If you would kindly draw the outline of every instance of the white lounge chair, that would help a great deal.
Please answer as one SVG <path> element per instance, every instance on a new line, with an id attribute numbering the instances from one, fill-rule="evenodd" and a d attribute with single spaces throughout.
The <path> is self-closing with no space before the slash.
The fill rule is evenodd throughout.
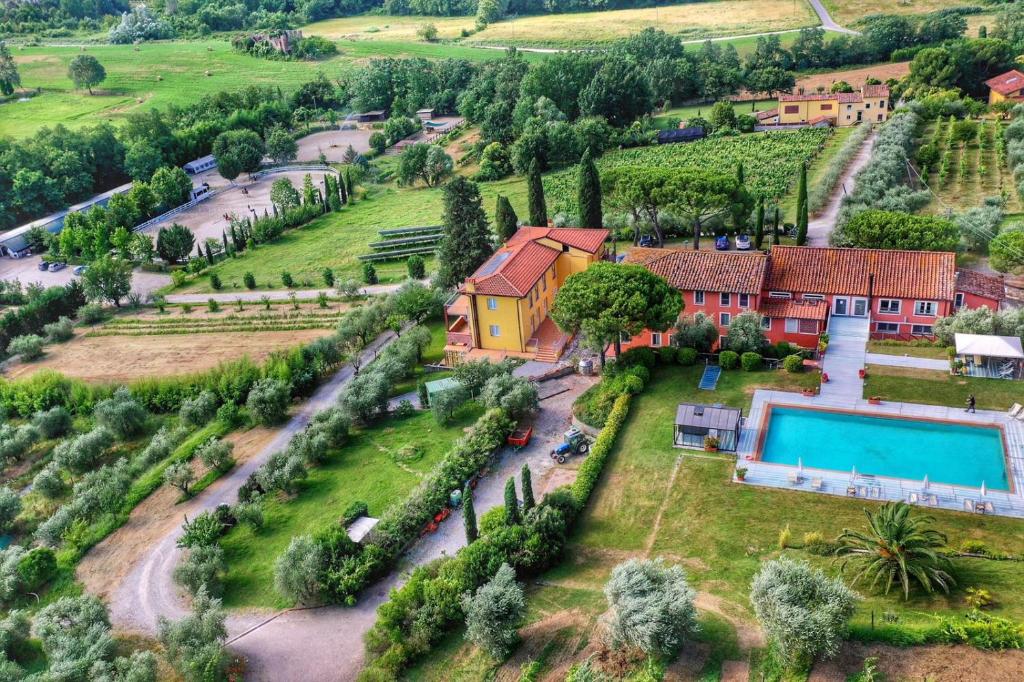
<path id="1" fill-rule="evenodd" d="M 988 501 L 987 500 L 984 504 L 984 506 L 985 512 L 990 514 L 995 512 L 994 511 L 994 507 L 992 502 Z"/>
<path id="2" fill-rule="evenodd" d="M 1012 418 L 1016 418 L 1021 412 L 1024 408 L 1021 404 L 1015 402 L 1008 411 L 1008 415 Z"/>
<path id="3" fill-rule="evenodd" d="M 799 485 L 802 480 L 798 473 L 794 472 L 788 474 L 788 480 L 791 485 Z"/>
<path id="4" fill-rule="evenodd" d="M 909 504 L 919 504 L 921 500 L 919 493 L 911 493 L 908 498 Z"/>
<path id="5" fill-rule="evenodd" d="M 964 501 L 964 509 L 967 511 L 974 512 L 976 508 L 976 504 L 974 500 L 966 499 Z"/>
<path id="6" fill-rule="evenodd" d="M 877 486 L 872 486 L 870 489 L 870 499 L 880 499 L 881 495 L 881 488 Z"/>
<path id="7" fill-rule="evenodd" d="M 926 501 L 928 505 L 934 507 L 938 505 L 938 500 L 937 495 L 931 494 L 926 496 Z"/>
<path id="8" fill-rule="evenodd" d="M 823 489 L 823 480 L 820 478 L 812 478 L 811 485 L 812 489 L 819 491 Z"/>

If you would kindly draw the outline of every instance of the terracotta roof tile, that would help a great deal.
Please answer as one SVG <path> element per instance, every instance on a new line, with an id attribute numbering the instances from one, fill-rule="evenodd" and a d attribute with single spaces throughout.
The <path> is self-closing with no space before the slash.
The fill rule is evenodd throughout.
<path id="1" fill-rule="evenodd" d="M 496 251 L 484 264 L 479 267 L 472 277 L 476 293 L 487 295 L 523 297 L 527 294 L 557 259 L 560 251 L 533 241 L 522 241 L 511 245 L 507 244 Z"/>
<path id="2" fill-rule="evenodd" d="M 768 109 L 769 110 L 760 111 L 756 113 L 756 119 L 761 120 L 778 116 L 778 108 Z"/>
<path id="3" fill-rule="evenodd" d="M 880 97 L 888 97 L 890 94 L 889 86 L 885 84 L 878 84 L 874 85 L 867 85 L 863 86 L 862 91 L 864 97 L 869 97 L 873 98 Z"/>
<path id="4" fill-rule="evenodd" d="M 824 321 L 828 318 L 828 304 L 823 301 L 805 300 L 763 300 L 759 308 L 760 312 L 767 317 L 783 319 L 790 318 Z"/>
<path id="5" fill-rule="evenodd" d="M 1024 73 L 1014 69 L 985 81 L 985 84 L 991 89 L 1002 95 L 1008 95 L 1024 88 Z"/>
<path id="6" fill-rule="evenodd" d="M 1004 300 L 1006 296 L 1004 283 L 1002 278 L 971 270 L 962 270 L 957 273 L 956 286 L 956 291 L 973 294 L 998 301 Z"/>
<path id="7" fill-rule="evenodd" d="M 812 293 L 913 298 L 928 300 L 953 300 L 956 282 L 955 253 L 941 252 L 816 247 L 774 246 L 772 250 L 766 286 L 769 290 Z"/>
<path id="8" fill-rule="evenodd" d="M 527 241 L 534 241 L 545 238 L 591 253 L 596 253 L 608 237 L 611 231 L 604 229 L 578 228 L 556 228 L 523 226 L 508 240 L 507 245 L 512 246 Z"/>
<path id="9" fill-rule="evenodd" d="M 760 253 L 735 253 L 712 251 L 696 251 L 685 249 L 655 249 L 635 247 L 631 249 L 624 260 L 628 263 L 638 264 L 663 277 L 676 289 L 759 294 L 763 288 L 767 267 L 767 257 Z"/>

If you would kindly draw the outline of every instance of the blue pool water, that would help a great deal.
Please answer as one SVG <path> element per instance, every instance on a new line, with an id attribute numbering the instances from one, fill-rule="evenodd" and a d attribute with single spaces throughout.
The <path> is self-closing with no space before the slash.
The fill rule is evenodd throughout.
<path id="1" fill-rule="evenodd" d="M 978 488 L 983 482 L 991 490 L 1009 490 L 1000 428 L 916 420 L 773 406 L 761 452 L 761 460 L 771 463 L 796 465 L 799 457 L 804 467 L 850 472 L 855 466 L 857 473 L 908 479 L 921 480 L 927 475 L 931 482 Z"/>

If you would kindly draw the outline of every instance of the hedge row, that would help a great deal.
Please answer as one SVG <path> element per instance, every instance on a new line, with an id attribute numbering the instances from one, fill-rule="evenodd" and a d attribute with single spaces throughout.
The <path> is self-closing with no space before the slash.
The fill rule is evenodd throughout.
<path id="1" fill-rule="evenodd" d="M 627 393 L 619 396 L 616 400 L 603 428 L 591 448 L 589 453 L 580 466 L 577 477 L 572 487 L 572 492 L 580 508 L 585 505 L 598 481 L 606 460 L 628 415 L 631 399 L 631 394 Z"/>
<path id="2" fill-rule="evenodd" d="M 62 315 L 74 319 L 78 309 L 86 304 L 86 297 L 81 283 L 76 280 L 65 286 L 51 287 L 25 305 L 4 314 L 0 319 L 0 353 L 4 353 L 12 339 L 19 336 L 33 334 L 42 334 L 44 325 L 57 321 Z"/>

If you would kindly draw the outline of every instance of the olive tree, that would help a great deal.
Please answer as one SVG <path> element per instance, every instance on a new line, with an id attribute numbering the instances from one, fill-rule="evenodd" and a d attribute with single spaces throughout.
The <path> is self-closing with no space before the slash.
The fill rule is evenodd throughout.
<path id="1" fill-rule="evenodd" d="M 224 471 L 231 468 L 234 462 L 232 456 L 234 446 L 233 443 L 223 441 L 215 438 L 212 438 L 207 441 L 197 450 L 196 454 L 205 466 L 211 470 Z"/>
<path id="2" fill-rule="evenodd" d="M 145 409 L 132 395 L 129 389 L 122 386 L 116 390 L 113 396 L 97 404 L 94 410 L 94 416 L 98 424 L 108 429 L 118 438 L 123 440 L 138 434 L 144 429 L 148 415 Z"/>
<path id="3" fill-rule="evenodd" d="M 783 557 L 764 563 L 752 582 L 750 597 L 758 620 L 784 660 L 790 665 L 807 665 L 819 656 L 831 657 L 838 653 L 849 620 L 853 615 L 858 596 L 840 580 L 831 578 L 806 564 Z"/>
<path id="4" fill-rule="evenodd" d="M 168 659 L 176 670 L 191 682 L 210 678 L 219 680 L 225 668 L 224 643 L 227 639 L 226 620 L 220 600 L 211 597 L 205 589 L 201 588 L 192 601 L 192 613 L 175 622 L 162 617 L 158 621 L 159 638 L 167 653 Z"/>
<path id="5" fill-rule="evenodd" d="M 318 599 L 321 591 L 320 576 L 325 564 L 326 559 L 323 546 L 310 535 L 301 535 L 292 538 L 288 548 L 276 559 L 274 567 L 274 586 L 279 593 L 297 602 L 306 604 L 313 603 Z"/>
<path id="6" fill-rule="evenodd" d="M 15 519 L 21 511 L 22 507 L 20 496 L 8 486 L 0 487 L 0 533 L 5 533 L 9 531 L 13 525 Z"/>
<path id="7" fill-rule="evenodd" d="M 190 487 L 195 480 L 195 474 L 190 464 L 183 461 L 170 464 L 164 471 L 163 477 L 165 483 L 170 486 L 179 489 L 183 494 L 188 495 Z"/>
<path id="8" fill-rule="evenodd" d="M 91 596 L 64 597 L 42 609 L 35 617 L 32 629 L 33 635 L 39 639 L 50 665 L 50 674 L 59 679 L 88 679 L 88 671 L 97 662 L 112 657 L 115 643 L 111 634 L 109 618 L 104 604 L 97 597 Z"/>
<path id="9" fill-rule="evenodd" d="M 475 644 L 497 660 L 504 660 L 511 652 L 518 641 L 517 629 L 522 623 L 526 607 L 525 599 L 522 587 L 516 582 L 514 570 L 507 564 L 503 563 L 493 578 L 474 593 L 464 595 L 462 604 L 466 615 L 466 638 Z"/>
<path id="10" fill-rule="evenodd" d="M 661 559 L 651 560 L 631 559 L 615 567 L 604 590 L 609 606 L 607 625 L 607 637 L 612 647 L 630 646 L 635 647 L 648 654 L 670 656 L 677 651 L 685 639 L 697 630 L 695 599 L 695 592 L 689 585 L 683 570 L 679 565 L 666 566 Z"/>
<path id="11" fill-rule="evenodd" d="M 38 429 L 42 436 L 49 439 L 58 437 L 64 435 L 71 429 L 73 420 L 69 411 L 65 408 L 61 406 L 56 406 L 48 410 L 36 412 L 32 418 L 32 425 Z"/>
<path id="12" fill-rule="evenodd" d="M 196 396 L 183 400 L 179 413 L 182 421 L 193 426 L 202 426 L 215 417 L 218 406 L 218 397 L 213 391 L 205 390 Z"/>
<path id="13" fill-rule="evenodd" d="M 727 337 L 727 345 L 728 349 L 740 354 L 748 352 L 760 353 L 768 343 L 761 324 L 761 315 L 753 311 L 747 311 L 736 316 L 729 326 Z"/>
<path id="14" fill-rule="evenodd" d="M 188 550 L 183 560 L 175 567 L 173 575 L 175 582 L 183 587 L 193 596 L 197 595 L 201 589 L 205 589 L 208 594 L 216 596 L 220 594 L 222 589 L 222 579 L 227 569 L 224 552 L 218 543 L 194 547 Z"/>
<path id="15" fill-rule="evenodd" d="M 537 389 L 535 384 L 524 377 L 520 377 L 509 374 L 501 373 L 490 378 L 483 387 L 481 398 L 486 408 L 502 408 L 511 418 L 516 419 L 537 409 L 539 402 Z"/>
<path id="16" fill-rule="evenodd" d="M 246 406 L 255 420 L 266 425 L 272 425 L 278 423 L 284 419 L 291 397 L 288 385 L 279 379 L 267 378 L 256 382 L 251 389 L 247 399 Z"/>
<path id="17" fill-rule="evenodd" d="M 91 431 L 61 442 L 53 450 L 53 461 L 62 467 L 77 473 L 82 473 L 91 468 L 101 453 L 113 443 L 114 437 L 110 430 L 102 426 L 98 426 Z"/>

